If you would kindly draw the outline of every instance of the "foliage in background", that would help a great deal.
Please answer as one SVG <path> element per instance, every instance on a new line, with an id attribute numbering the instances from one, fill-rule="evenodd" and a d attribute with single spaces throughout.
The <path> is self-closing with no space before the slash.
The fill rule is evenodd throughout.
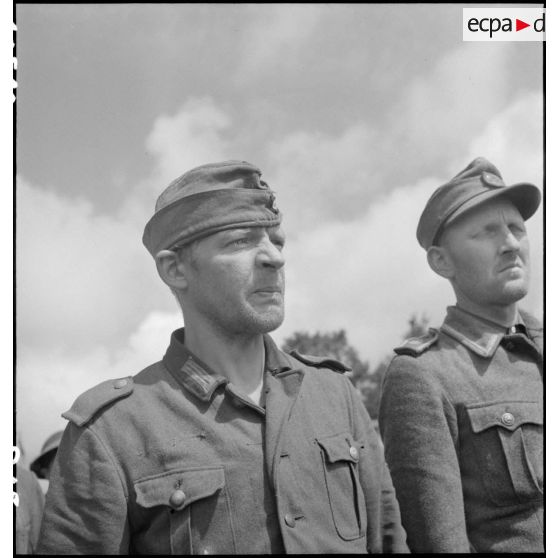
<path id="1" fill-rule="evenodd" d="M 300 331 L 294 333 L 283 342 L 282 349 L 287 352 L 296 349 L 299 353 L 317 356 L 330 357 L 340 361 L 352 368 L 352 372 L 347 373 L 352 382 L 360 393 L 364 404 L 373 420 L 377 420 L 378 413 L 381 385 L 386 370 L 393 355 L 390 350 L 372 371 L 368 362 L 361 360 L 357 350 L 349 343 L 345 330 L 341 329 L 333 332 L 317 332 L 313 334 Z M 428 327 L 428 319 L 424 315 L 419 319 L 416 315 L 412 315 L 408 321 L 408 328 L 402 339 L 419 336 L 425 333 Z"/>

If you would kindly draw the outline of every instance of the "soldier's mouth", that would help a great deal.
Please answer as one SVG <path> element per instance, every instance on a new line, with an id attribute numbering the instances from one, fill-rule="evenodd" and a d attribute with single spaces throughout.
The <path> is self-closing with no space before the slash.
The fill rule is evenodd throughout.
<path id="1" fill-rule="evenodd" d="M 500 270 L 502 272 L 514 270 L 519 269 L 520 269 L 523 267 L 519 264 L 511 264 L 505 267 Z"/>
<path id="2" fill-rule="evenodd" d="M 259 288 L 254 291 L 256 293 L 278 293 L 282 294 L 283 292 L 283 288 L 279 285 L 267 285 L 269 286 L 264 286 Z"/>

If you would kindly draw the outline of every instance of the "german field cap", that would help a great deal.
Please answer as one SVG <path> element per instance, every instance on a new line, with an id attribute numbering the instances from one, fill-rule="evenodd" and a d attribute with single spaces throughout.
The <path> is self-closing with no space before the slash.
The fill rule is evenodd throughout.
<path id="1" fill-rule="evenodd" d="M 30 468 L 39 478 L 43 478 L 41 471 L 42 468 L 46 466 L 48 458 L 53 455 L 58 448 L 64 431 L 58 431 L 47 438 L 42 447 L 40 455 L 32 462 Z"/>
<path id="2" fill-rule="evenodd" d="M 275 204 L 275 196 L 265 181 L 261 180 L 261 171 L 255 166 L 244 161 L 231 160 L 199 166 L 183 174 L 172 182 L 162 193 L 157 200 L 154 213 L 144 229 L 143 242 L 153 257 L 161 250 L 175 247 L 226 229 L 261 226 L 268 227 L 280 224 L 281 215 Z"/>
<path id="3" fill-rule="evenodd" d="M 416 234 L 419 244 L 426 250 L 437 242 L 443 228 L 465 213 L 470 211 L 479 205 L 495 198 L 507 198 L 517 208 L 525 221 L 534 214 L 540 204 L 541 194 L 539 190 L 535 185 L 528 183 L 522 183 L 506 186 L 498 169 L 484 157 L 478 157 L 447 183 L 437 188 L 428 201 L 420 217 Z"/>

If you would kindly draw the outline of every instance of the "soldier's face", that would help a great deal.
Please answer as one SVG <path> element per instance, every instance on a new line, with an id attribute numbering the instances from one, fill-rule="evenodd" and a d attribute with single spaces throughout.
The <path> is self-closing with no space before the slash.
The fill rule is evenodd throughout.
<path id="1" fill-rule="evenodd" d="M 529 279 L 529 245 L 523 218 L 515 206 L 507 200 L 500 199 L 482 204 L 469 214 L 465 214 L 450 225 L 442 235 L 441 245 L 446 252 L 451 269 L 451 280 L 458 296 L 479 305 L 509 306 L 527 295 Z"/>
<path id="2" fill-rule="evenodd" d="M 199 241 L 191 258 L 188 271 L 188 284 L 186 295 L 191 308 L 215 326 L 230 334 L 252 334 L 263 333 L 274 330 L 282 323 L 284 315 L 284 258 L 282 251 L 285 241 L 285 236 L 280 226 L 272 227 L 237 228 L 216 233 Z"/>

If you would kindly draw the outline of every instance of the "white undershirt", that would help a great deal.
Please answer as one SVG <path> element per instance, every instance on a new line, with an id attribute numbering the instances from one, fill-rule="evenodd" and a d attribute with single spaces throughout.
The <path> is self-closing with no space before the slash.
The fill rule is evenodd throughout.
<path id="1" fill-rule="evenodd" d="M 262 356 L 260 380 L 255 389 L 251 392 L 246 394 L 256 405 L 260 405 L 261 399 L 261 394 L 263 385 L 263 381 L 265 366 L 265 351 Z"/>
<path id="2" fill-rule="evenodd" d="M 256 388 L 251 392 L 246 394 L 255 404 L 259 405 L 260 403 L 261 393 L 263 385 L 263 374 Z"/>

